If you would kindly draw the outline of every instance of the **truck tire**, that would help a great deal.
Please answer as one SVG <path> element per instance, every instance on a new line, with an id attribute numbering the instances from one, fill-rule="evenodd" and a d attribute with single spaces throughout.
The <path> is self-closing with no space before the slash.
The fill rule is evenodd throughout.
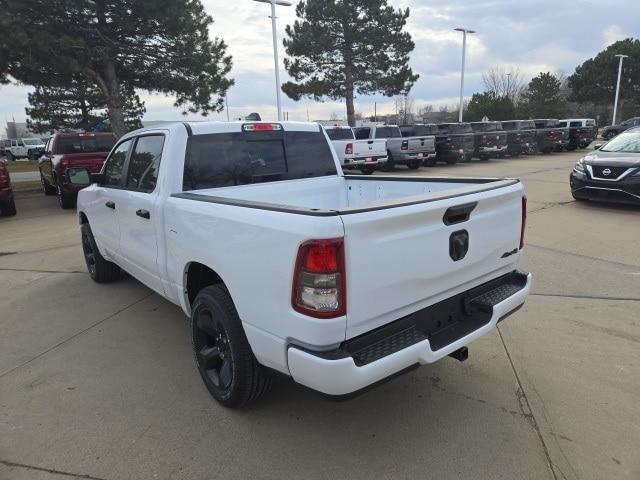
<path id="1" fill-rule="evenodd" d="M 14 161 L 15 159 L 15 158 L 11 152 L 9 151 L 6 152 L 6 157 L 7 161 Z"/>
<path id="2" fill-rule="evenodd" d="M 459 157 L 456 155 L 451 156 L 447 157 L 446 162 L 449 165 L 453 165 L 457 163 L 458 163 Z"/>
<path id="3" fill-rule="evenodd" d="M 411 170 L 416 170 L 421 167 L 422 161 L 420 160 L 412 160 L 407 163 L 407 167 Z"/>
<path id="4" fill-rule="evenodd" d="M 2 203 L 0 203 L 0 216 L 7 217 L 16 215 L 16 211 L 15 200 L 13 196 L 7 201 Z"/>
<path id="5" fill-rule="evenodd" d="M 488 161 L 490 158 L 490 156 L 486 154 L 482 154 L 478 156 L 481 161 Z"/>
<path id="6" fill-rule="evenodd" d="M 81 227 L 81 232 L 82 246 L 85 260 L 90 277 L 97 283 L 105 283 L 114 281 L 121 277 L 121 271 L 119 266 L 114 263 L 107 261 L 100 253 L 94 238 L 90 227 L 88 223 L 84 223 Z"/>
<path id="7" fill-rule="evenodd" d="M 68 209 L 75 208 L 77 199 L 76 195 L 65 193 L 59 181 L 58 180 L 56 188 L 56 193 L 59 205 L 63 209 Z"/>
<path id="8" fill-rule="evenodd" d="M 360 168 L 361 173 L 364 175 L 368 175 L 373 174 L 376 168 L 375 166 L 364 166 Z"/>
<path id="9" fill-rule="evenodd" d="M 56 193 L 56 187 L 53 186 L 48 183 L 44 178 L 44 177 L 40 171 L 40 178 L 44 193 L 47 196 L 55 195 Z"/>
<path id="10" fill-rule="evenodd" d="M 392 155 L 390 151 L 387 151 L 388 155 L 387 162 L 386 161 L 380 169 L 386 172 L 393 171 L 395 168 L 395 163 L 394 163 Z"/>
<path id="11" fill-rule="evenodd" d="M 193 352 L 196 365 L 206 387 L 212 396 L 223 406 L 231 408 L 241 407 L 257 399 L 267 391 L 271 383 L 271 378 L 267 371 L 257 361 L 250 347 L 234 304 L 226 289 L 220 285 L 214 285 L 203 288 L 197 295 L 192 306 L 191 320 L 192 342 Z"/>

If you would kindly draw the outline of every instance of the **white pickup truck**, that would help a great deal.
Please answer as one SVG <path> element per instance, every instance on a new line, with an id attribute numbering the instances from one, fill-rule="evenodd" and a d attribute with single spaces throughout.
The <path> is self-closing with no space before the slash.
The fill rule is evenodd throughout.
<path id="1" fill-rule="evenodd" d="M 400 128 L 395 125 L 374 125 L 355 128 L 354 132 L 356 139 L 360 140 L 369 139 L 385 139 L 387 143 L 387 151 L 388 157 L 386 165 L 388 169 L 392 169 L 397 164 L 404 164 L 410 169 L 417 169 L 424 164 L 428 166 L 434 165 L 436 156 L 435 136 L 430 135 L 409 137 L 403 137 Z"/>
<path id="2" fill-rule="evenodd" d="M 345 126 L 324 127 L 343 169 L 359 169 L 362 174 L 370 174 L 374 172 L 376 168 L 387 161 L 387 147 L 386 140 L 380 139 L 356 140 L 352 128 Z"/>
<path id="3" fill-rule="evenodd" d="M 41 138 L 21 138 L 19 139 L 15 139 L 5 140 L 4 153 L 8 160 L 12 161 L 18 158 L 27 158 L 30 160 L 34 160 L 40 157 L 40 156 L 44 151 L 45 145 Z"/>
<path id="4" fill-rule="evenodd" d="M 100 175 L 81 168 L 69 169 L 69 181 L 82 187 L 77 204 L 84 255 L 90 276 L 97 282 L 116 281 L 122 269 L 182 309 L 190 319 L 196 366 L 209 392 L 224 406 L 238 407 L 260 396 L 268 387 L 272 370 L 288 375 L 300 384 L 333 396 L 353 393 L 409 368 L 451 356 L 463 361 L 467 354 L 466 345 L 495 328 L 497 323 L 522 305 L 530 289 L 531 275 L 517 270 L 523 242 L 526 206 L 522 185 L 517 179 L 455 178 L 344 175 L 323 130 L 318 124 L 287 122 L 175 123 L 131 132 L 120 139 L 107 158 Z"/>

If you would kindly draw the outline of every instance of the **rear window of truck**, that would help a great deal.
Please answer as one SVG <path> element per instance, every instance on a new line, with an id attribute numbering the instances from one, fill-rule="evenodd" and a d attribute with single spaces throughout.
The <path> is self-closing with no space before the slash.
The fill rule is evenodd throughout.
<path id="1" fill-rule="evenodd" d="M 439 132 L 437 126 L 433 125 L 415 125 L 413 126 L 404 126 L 400 127 L 401 131 L 403 137 L 421 136 L 430 135 L 435 135 Z"/>
<path id="2" fill-rule="evenodd" d="M 473 133 L 473 130 L 470 124 L 461 123 L 463 124 L 439 124 L 438 129 L 441 134 L 456 134 Z"/>
<path id="3" fill-rule="evenodd" d="M 337 175 L 335 164 L 328 142 L 322 132 L 283 131 L 259 131 L 255 132 L 240 132 L 200 135 L 189 137 L 183 179 L 183 190 L 193 190 L 297 179 Z"/>
<path id="4" fill-rule="evenodd" d="M 355 138 L 351 129 L 341 128 L 327 128 L 326 131 L 327 134 L 331 140 L 351 140 Z"/>
<path id="5" fill-rule="evenodd" d="M 499 122 L 479 122 L 477 123 L 471 123 L 472 129 L 476 132 L 484 132 L 497 131 L 502 130 L 502 124 Z"/>
<path id="6" fill-rule="evenodd" d="M 60 154 L 88 153 L 103 152 L 110 152 L 116 141 L 115 137 L 109 136 L 79 136 L 77 137 L 62 137 L 58 139 L 55 153 Z"/>
<path id="7" fill-rule="evenodd" d="M 399 127 L 377 127 L 375 131 L 375 139 L 393 138 L 397 138 L 402 137 Z"/>

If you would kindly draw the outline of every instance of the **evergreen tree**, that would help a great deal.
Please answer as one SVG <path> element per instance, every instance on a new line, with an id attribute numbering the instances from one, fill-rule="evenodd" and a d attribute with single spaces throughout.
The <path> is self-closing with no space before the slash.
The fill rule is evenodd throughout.
<path id="1" fill-rule="evenodd" d="M 561 80 L 555 75 L 549 72 L 541 73 L 529 82 L 527 90 L 522 95 L 522 101 L 520 107 L 523 114 L 531 118 L 555 118 L 562 117 L 565 111 L 566 101 L 561 92 Z"/>
<path id="2" fill-rule="evenodd" d="M 26 110 L 26 114 L 30 117 L 27 121 L 29 128 L 36 133 L 48 133 L 59 130 L 88 130 L 94 125 L 107 117 L 107 102 L 101 90 L 81 76 L 70 79 L 68 87 L 50 87 L 38 86 L 33 93 L 28 94 L 28 101 L 30 106 Z M 146 110 L 143 103 L 134 91 L 130 90 L 121 92 L 125 124 L 128 130 L 142 127 L 141 119 Z"/>
<path id="3" fill-rule="evenodd" d="M 482 93 L 474 93 L 466 108 L 465 115 L 465 120 L 470 121 L 481 121 L 485 115 L 492 121 L 497 121 L 513 119 L 515 116 L 515 107 L 510 97 L 497 95 L 495 92 L 490 91 Z"/>
<path id="4" fill-rule="evenodd" d="M 226 45 L 221 39 L 209 39 L 209 29 L 214 20 L 205 13 L 201 0 L 4 0 L 2 27 L 10 22 L 0 41 L 0 53 L 7 52 L 6 64 L 0 67 L 0 79 L 9 74 L 24 84 L 45 87 L 70 87 L 66 82 L 75 75 L 81 75 L 99 88 L 106 101 L 112 130 L 119 136 L 126 132 L 123 93 L 138 89 L 160 92 L 176 96 L 175 105 L 193 113 L 206 113 L 223 110 L 225 92 L 233 82 L 226 77 L 231 68 L 231 57 L 226 54 Z"/>
<path id="5" fill-rule="evenodd" d="M 612 44 L 592 58 L 582 63 L 568 79 L 568 85 L 571 90 L 569 100 L 584 104 L 590 104 L 609 107 L 614 100 L 619 64 L 619 59 L 614 55 L 619 54 L 629 55 L 624 59 L 620 84 L 619 105 L 620 118 L 637 114 L 640 110 L 640 40 L 629 38 Z"/>
<path id="6" fill-rule="evenodd" d="M 285 60 L 285 68 L 294 81 L 285 83 L 281 89 L 291 98 L 297 100 L 305 96 L 319 100 L 325 97 L 333 99 L 345 99 L 349 125 L 355 126 L 354 93 L 366 95 L 378 92 L 386 96 L 406 95 L 418 77 L 408 65 L 409 54 L 415 47 L 410 35 L 404 29 L 410 10 L 396 10 L 387 4 L 387 0 L 303 0 L 296 7 L 297 19 L 293 25 L 287 25 L 284 46 L 288 56 Z"/>

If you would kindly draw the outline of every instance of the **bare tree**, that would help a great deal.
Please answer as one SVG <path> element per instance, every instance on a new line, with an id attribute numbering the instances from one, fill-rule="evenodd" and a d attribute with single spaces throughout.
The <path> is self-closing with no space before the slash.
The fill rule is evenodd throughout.
<path id="1" fill-rule="evenodd" d="M 433 112 L 435 110 L 434 109 L 433 105 L 429 104 L 425 104 L 421 106 L 420 106 L 417 111 L 417 115 L 421 117 Z"/>
<path id="2" fill-rule="evenodd" d="M 521 95 L 526 88 L 526 84 L 520 71 L 517 67 L 506 69 L 502 67 L 493 67 L 483 74 L 482 78 L 486 91 L 492 92 L 497 96 L 510 98 L 516 105 Z"/>
<path id="3" fill-rule="evenodd" d="M 331 112 L 329 119 L 329 120 L 334 121 L 339 120 L 338 114 L 335 112 Z"/>
<path id="4" fill-rule="evenodd" d="M 397 121 L 406 125 L 414 123 L 415 119 L 414 111 L 415 105 L 413 98 L 408 95 L 403 95 L 395 97 L 395 108 L 397 117 Z"/>

